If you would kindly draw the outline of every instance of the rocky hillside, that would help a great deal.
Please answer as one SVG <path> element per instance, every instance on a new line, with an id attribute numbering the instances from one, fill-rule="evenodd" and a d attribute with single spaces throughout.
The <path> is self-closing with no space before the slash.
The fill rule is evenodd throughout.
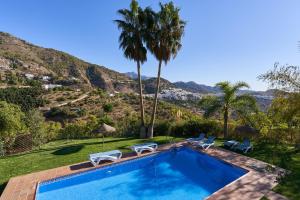
<path id="1" fill-rule="evenodd" d="M 147 94 L 151 94 L 155 93 L 156 87 L 157 78 L 150 78 L 146 80 L 143 80 L 144 90 L 145 93 Z M 161 78 L 160 81 L 160 91 L 161 91 L 165 89 L 176 88 L 176 86 L 169 81 L 163 78 Z"/>
<path id="2" fill-rule="evenodd" d="M 205 94 L 212 93 L 218 93 L 219 91 L 220 90 L 216 87 L 209 86 L 201 84 L 197 84 L 196 82 L 191 81 L 187 82 L 183 82 L 179 81 L 179 82 L 172 83 L 177 87 L 183 89 L 190 92 L 197 93 Z"/>
<path id="3" fill-rule="evenodd" d="M 52 49 L 40 47 L 29 43 L 21 39 L 15 37 L 7 33 L 0 32 L 0 64 L 1 78 L 10 73 L 20 76 L 26 74 L 31 74 L 37 77 L 46 76 L 50 76 L 56 83 L 76 85 L 77 87 L 84 88 L 98 87 L 108 91 L 132 92 L 135 88 L 136 82 L 122 74 L 107 68 L 86 62 L 66 53 Z"/>

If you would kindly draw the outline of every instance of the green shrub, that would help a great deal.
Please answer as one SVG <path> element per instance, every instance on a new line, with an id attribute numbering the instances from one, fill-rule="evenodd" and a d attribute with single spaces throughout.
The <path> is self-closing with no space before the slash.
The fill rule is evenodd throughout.
<path id="1" fill-rule="evenodd" d="M 164 135 L 168 135 L 170 131 L 171 126 L 170 122 L 166 121 L 161 121 L 157 123 L 154 128 L 154 132 L 155 136 Z"/>
<path id="2" fill-rule="evenodd" d="M 102 124 L 104 123 L 111 126 L 114 126 L 115 124 L 112 118 L 106 115 L 104 116 L 99 119 L 99 123 Z"/>
<path id="3" fill-rule="evenodd" d="M 39 147 L 42 144 L 46 142 L 47 142 L 47 133 L 45 119 L 43 115 L 40 111 L 36 110 L 31 110 L 27 113 L 26 120 L 26 124 L 31 135 L 32 135 L 32 139 L 34 146 L 35 146 Z"/>
<path id="4" fill-rule="evenodd" d="M 0 142 L 0 157 L 4 156 L 5 154 L 5 150 L 4 143 L 1 139 Z"/>
<path id="5" fill-rule="evenodd" d="M 110 103 L 106 103 L 108 104 L 104 104 L 102 107 L 104 111 L 104 112 L 109 113 L 107 112 L 112 112 L 113 108 L 113 105 Z"/>
<path id="6" fill-rule="evenodd" d="M 22 111 L 26 112 L 32 109 L 37 108 L 44 105 L 44 103 L 41 97 L 41 96 L 44 92 L 44 90 L 40 87 L 33 87 L 29 88 L 10 88 L 0 89 L 0 100 L 1 100 L 18 105 L 21 107 Z"/>
<path id="7" fill-rule="evenodd" d="M 55 107 L 57 108 L 51 108 L 51 109 L 47 114 L 48 117 L 54 117 L 58 116 L 71 118 L 75 118 L 81 116 L 82 113 L 79 112 L 79 113 L 76 111 L 72 111 L 68 108 L 59 108 Z"/>
<path id="8" fill-rule="evenodd" d="M 61 124 L 57 122 L 48 122 L 46 125 L 45 131 L 46 129 L 45 135 L 45 139 L 47 142 L 57 139 L 59 139 L 59 134 L 61 130 Z"/>
<path id="9" fill-rule="evenodd" d="M 63 97 L 59 97 L 55 100 L 60 101 L 64 101 L 67 100 Z"/>
<path id="10" fill-rule="evenodd" d="M 176 136 L 184 137 L 187 136 L 196 136 L 200 133 L 202 132 L 208 134 L 218 136 L 219 134 L 222 130 L 222 126 L 218 121 L 212 120 L 194 120 L 193 119 L 189 120 L 180 122 L 177 123 L 172 126 L 172 130 L 171 134 L 173 134 Z"/>
<path id="11" fill-rule="evenodd" d="M 60 136 L 61 139 L 78 139 L 82 138 L 87 137 L 86 128 L 86 123 L 81 121 L 79 121 L 75 123 L 70 123 L 66 124 L 65 128 L 63 129 L 61 129 Z"/>
<path id="12" fill-rule="evenodd" d="M 21 110 L 19 106 L 12 104 L 10 104 L 4 101 L 0 101 L 0 140 L 4 142 L 5 147 L 8 148 L 13 144 L 15 139 L 17 135 L 25 131 L 26 130 L 26 126 L 24 122 L 25 116 L 25 115 Z"/>

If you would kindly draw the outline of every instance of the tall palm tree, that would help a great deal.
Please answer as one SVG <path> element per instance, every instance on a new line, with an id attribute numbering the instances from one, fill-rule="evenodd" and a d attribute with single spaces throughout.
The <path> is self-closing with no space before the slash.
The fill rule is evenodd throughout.
<path id="1" fill-rule="evenodd" d="M 237 82 L 236 84 L 232 84 L 229 82 L 220 82 L 215 85 L 222 91 L 223 95 L 221 96 L 208 96 L 202 99 L 199 104 L 203 108 L 205 112 L 203 117 L 208 117 L 218 112 L 223 115 L 224 125 L 224 138 L 228 137 L 228 123 L 229 117 L 232 111 L 234 111 L 238 114 L 243 115 L 248 112 L 256 111 L 257 107 L 256 104 L 256 100 L 251 96 L 247 94 L 237 95 L 237 92 L 242 88 L 249 88 L 248 84 L 244 82 Z"/>
<path id="2" fill-rule="evenodd" d="M 160 11 L 157 13 L 152 12 L 149 8 L 145 10 L 147 16 L 148 22 L 147 27 L 147 31 L 144 39 L 147 45 L 148 50 L 152 53 L 159 62 L 158 68 L 155 97 L 154 96 L 153 107 L 150 124 L 148 128 L 148 137 L 151 138 L 153 137 L 153 129 L 155 121 L 157 106 L 158 97 L 160 82 L 161 71 L 162 61 L 166 65 L 171 58 L 175 58 L 182 45 L 181 44 L 181 40 L 184 32 L 185 22 L 181 20 L 179 15 L 180 9 L 174 6 L 172 2 L 164 4 L 160 3 Z"/>
<path id="3" fill-rule="evenodd" d="M 119 46 L 124 52 L 124 56 L 129 59 L 135 61 L 137 65 L 138 80 L 139 90 L 140 105 L 141 119 L 141 124 L 140 135 L 143 139 L 146 135 L 144 107 L 142 87 L 141 72 L 141 66 L 147 59 L 147 50 L 143 42 L 144 21 L 145 17 L 143 10 L 139 6 L 137 0 L 132 0 L 130 5 L 130 9 L 122 9 L 118 10 L 118 14 L 123 18 L 120 20 L 114 20 L 117 24 L 119 30 L 121 30 L 121 33 L 119 37 Z"/>

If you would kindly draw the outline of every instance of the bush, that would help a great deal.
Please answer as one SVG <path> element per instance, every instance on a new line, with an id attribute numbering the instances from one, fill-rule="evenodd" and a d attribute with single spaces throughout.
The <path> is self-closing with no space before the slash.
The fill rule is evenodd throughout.
<path id="1" fill-rule="evenodd" d="M 82 138 L 87 137 L 86 128 L 86 123 L 83 122 L 83 121 L 79 121 L 75 123 L 71 123 L 67 124 L 66 125 L 64 129 L 61 129 L 60 136 L 61 139 L 78 139 Z"/>
<path id="2" fill-rule="evenodd" d="M 46 125 L 45 140 L 48 142 L 53 140 L 58 139 L 59 134 L 61 130 L 61 124 L 57 122 L 48 122 Z"/>
<path id="3" fill-rule="evenodd" d="M 67 100 L 63 97 L 59 97 L 55 100 L 58 101 L 64 101 Z"/>
<path id="4" fill-rule="evenodd" d="M 33 145 L 38 147 L 42 144 L 46 142 L 47 142 L 47 137 L 46 132 L 47 134 L 46 128 L 45 119 L 43 115 L 40 111 L 36 110 L 32 110 L 27 113 L 26 122 L 26 124 L 30 133 L 32 136 Z"/>
<path id="5" fill-rule="evenodd" d="M 72 111 L 68 108 L 61 108 L 55 107 L 57 108 L 51 108 L 51 109 L 47 114 L 48 117 L 54 117 L 58 116 L 65 117 L 74 118 L 82 116 L 82 114 L 84 114 L 84 112 L 82 113 L 80 112 Z"/>
<path id="6" fill-rule="evenodd" d="M 179 122 L 172 126 L 172 130 L 171 134 L 173 134 L 176 136 L 182 137 L 189 136 L 196 136 L 200 133 L 202 132 L 204 133 L 213 135 L 218 136 L 222 129 L 221 123 L 215 120 L 186 120 L 188 121 Z"/>
<path id="7" fill-rule="evenodd" d="M 170 130 L 171 126 L 170 122 L 166 121 L 161 121 L 155 125 L 154 130 L 155 136 L 162 135 L 169 135 Z"/>
<path id="8" fill-rule="evenodd" d="M 25 116 L 23 112 L 21 110 L 19 106 L 12 104 L 10 104 L 4 101 L 0 101 L 0 141 L 4 141 L 3 142 L 6 148 L 10 148 L 13 143 L 17 135 L 25 131 L 26 127 L 24 122 Z"/>
<path id="9" fill-rule="evenodd" d="M 40 95 L 44 93 L 44 92 L 41 87 L 32 87 L 30 88 L 10 88 L 0 89 L 0 100 L 1 100 L 18 105 L 21 107 L 22 111 L 26 112 L 32 109 L 37 108 L 44 105 L 44 103 Z"/>
<path id="10" fill-rule="evenodd" d="M 1 157 L 5 155 L 5 151 L 4 142 L 0 140 L 0 157 Z"/>
<path id="11" fill-rule="evenodd" d="M 102 107 L 104 111 L 104 112 L 109 113 L 107 112 L 112 112 L 113 108 L 113 105 L 109 103 L 108 104 L 104 104 Z"/>
<path id="12" fill-rule="evenodd" d="M 108 116 L 104 116 L 99 119 L 99 123 L 102 124 L 104 123 L 111 126 L 114 126 L 115 124 L 112 118 Z"/>

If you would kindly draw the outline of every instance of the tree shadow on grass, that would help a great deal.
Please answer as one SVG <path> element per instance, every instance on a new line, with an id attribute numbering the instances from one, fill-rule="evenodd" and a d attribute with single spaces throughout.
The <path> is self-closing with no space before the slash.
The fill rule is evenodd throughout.
<path id="1" fill-rule="evenodd" d="M 0 186 L 0 196 L 1 196 L 7 184 L 7 182 L 3 183 L 1 183 Z"/>
<path id="2" fill-rule="evenodd" d="M 75 145 L 73 146 L 69 146 L 61 148 L 57 150 L 52 153 L 54 155 L 66 155 L 76 153 L 80 151 L 84 146 L 85 145 Z"/>
<path id="3" fill-rule="evenodd" d="M 8 157 L 12 158 L 17 158 L 15 157 L 23 156 L 28 154 L 43 153 L 41 152 L 54 151 L 52 150 L 58 151 L 62 148 L 67 148 L 78 145 L 86 146 L 93 145 L 102 144 L 102 139 L 99 139 L 99 142 L 86 142 L 78 144 L 70 144 L 60 145 L 59 147 L 55 147 L 43 148 L 26 152 L 18 154 L 12 155 L 7 156 L 7 157 L 3 157 L 4 159 Z M 137 139 L 139 138 L 135 138 L 129 137 L 131 138 L 114 139 L 106 141 L 103 143 L 106 144 L 116 142 L 126 141 L 129 140 Z M 57 154 L 51 153 L 55 155 L 59 155 L 61 154 Z M 64 155 L 63 153 L 62 155 Z"/>

